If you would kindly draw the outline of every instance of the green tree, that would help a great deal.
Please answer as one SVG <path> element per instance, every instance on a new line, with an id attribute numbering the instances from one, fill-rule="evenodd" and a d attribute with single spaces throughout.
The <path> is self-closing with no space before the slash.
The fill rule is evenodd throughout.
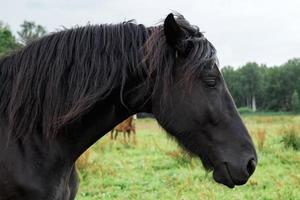
<path id="1" fill-rule="evenodd" d="M 300 101 L 299 96 L 297 91 L 295 90 L 293 93 L 291 101 L 292 111 L 297 113 L 300 112 Z"/>
<path id="2" fill-rule="evenodd" d="M 268 68 L 267 76 L 266 76 L 264 96 L 265 96 L 265 108 L 269 110 L 278 111 L 288 111 L 292 110 L 291 99 L 294 91 L 296 90 L 299 95 L 300 89 L 300 59 L 291 59 L 286 63 L 282 65 Z"/>
<path id="3" fill-rule="evenodd" d="M 240 68 L 236 68 L 228 66 L 221 69 L 222 73 L 230 91 L 238 107 L 251 107 L 254 111 L 256 107 L 260 110 L 285 111 L 289 111 L 293 110 L 292 100 L 293 92 L 295 91 L 300 94 L 300 58 L 294 58 L 279 66 L 268 67 L 265 65 L 259 65 L 255 63 L 248 63 Z"/>
<path id="4" fill-rule="evenodd" d="M 259 94 L 260 90 L 261 82 L 261 77 L 259 73 L 259 65 L 256 63 L 252 63 L 250 62 L 246 64 L 246 65 L 239 69 L 241 78 L 240 81 L 241 86 L 243 87 L 242 92 L 243 90 L 244 97 L 246 104 L 246 106 L 252 108 L 254 112 L 255 111 L 256 111 L 257 106 L 256 103 L 256 99 Z"/>
<path id="5" fill-rule="evenodd" d="M 242 87 L 240 83 L 240 75 L 239 71 L 230 66 L 226 66 L 221 69 L 221 71 L 226 82 L 228 88 L 238 108 L 243 106 L 243 96 Z"/>
<path id="6" fill-rule="evenodd" d="M 25 20 L 21 26 L 21 30 L 17 32 L 19 36 L 21 43 L 25 45 L 36 39 L 45 35 L 46 34 L 46 30 L 42 25 L 36 24 L 37 23 L 31 21 L 27 21 Z"/>
<path id="7" fill-rule="evenodd" d="M 7 25 L 4 25 L 1 21 L 0 23 L 0 57 L 16 49 L 21 46 L 17 43 L 17 42 L 10 29 Z"/>

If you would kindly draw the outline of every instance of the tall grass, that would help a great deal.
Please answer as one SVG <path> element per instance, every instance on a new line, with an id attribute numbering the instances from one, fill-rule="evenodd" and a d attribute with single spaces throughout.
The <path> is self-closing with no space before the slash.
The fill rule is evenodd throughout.
<path id="1" fill-rule="evenodd" d="M 262 151 L 264 147 L 266 135 L 266 130 L 264 128 L 260 128 L 258 129 L 257 129 L 255 133 L 257 141 L 257 147 L 259 151 Z"/>
<path id="2" fill-rule="evenodd" d="M 282 140 L 281 140 L 286 148 L 291 148 L 295 150 L 300 150 L 300 128 L 297 126 L 290 126 L 282 129 L 282 133 L 281 134 L 283 135 Z"/>
<path id="3" fill-rule="evenodd" d="M 91 154 L 91 150 L 89 149 L 88 149 L 77 159 L 76 164 L 76 165 L 78 169 L 82 169 L 88 167 L 90 154 Z"/>

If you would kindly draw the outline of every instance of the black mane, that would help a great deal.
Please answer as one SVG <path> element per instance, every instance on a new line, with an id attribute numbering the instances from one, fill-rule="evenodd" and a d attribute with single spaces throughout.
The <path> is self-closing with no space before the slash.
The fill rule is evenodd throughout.
<path id="1" fill-rule="evenodd" d="M 144 81 L 149 83 L 154 72 L 156 76 L 154 90 L 158 88 L 158 82 L 163 82 L 164 94 L 167 95 L 169 86 L 173 83 L 172 75 L 174 69 L 176 52 L 167 45 L 162 26 L 148 28 L 131 22 L 126 22 L 114 25 L 91 25 L 58 32 L 35 41 L 18 52 L 0 60 L 0 114 L 7 122 L 13 135 L 17 137 L 39 130 L 47 137 L 54 135 L 62 127 L 79 118 L 98 102 L 105 98 L 116 88 L 121 88 L 121 93 L 130 74 L 142 74 L 145 70 L 149 78 Z M 199 32 L 197 27 L 192 26 L 181 16 L 177 16 L 178 23 L 189 32 L 194 32 L 198 40 L 192 40 L 193 49 L 187 56 L 193 59 L 186 63 L 183 68 L 187 75 L 185 76 L 188 80 L 204 63 L 215 58 L 215 49 Z"/>

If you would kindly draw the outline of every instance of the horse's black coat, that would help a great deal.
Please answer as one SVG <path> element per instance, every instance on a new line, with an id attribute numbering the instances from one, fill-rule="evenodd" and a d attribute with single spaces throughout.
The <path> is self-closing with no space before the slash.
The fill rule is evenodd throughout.
<path id="1" fill-rule="evenodd" d="M 205 167 L 214 171 L 214 179 L 230 187 L 245 183 L 253 172 L 257 161 L 255 150 L 251 140 L 237 112 L 218 67 L 215 49 L 196 27 L 189 24 L 182 16 L 178 15 L 176 19 L 170 13 L 162 26 L 148 28 L 129 22 L 113 25 L 88 26 L 54 33 L 30 44 L 21 50 L 0 60 L 0 200 L 14 199 L 37 200 L 73 200 L 77 190 L 77 180 L 74 162 L 85 150 L 117 124 L 136 112 L 149 112 L 154 114 L 160 124 L 189 152 L 201 158 Z"/>

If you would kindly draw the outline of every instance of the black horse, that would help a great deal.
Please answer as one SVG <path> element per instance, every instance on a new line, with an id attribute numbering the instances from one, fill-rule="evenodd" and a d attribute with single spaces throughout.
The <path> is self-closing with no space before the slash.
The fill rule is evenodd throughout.
<path id="1" fill-rule="evenodd" d="M 219 71 L 215 48 L 203 35 L 196 26 L 192 26 L 180 15 L 169 14 L 162 25 L 155 27 L 147 27 L 130 22 L 113 25 L 100 25 L 81 27 L 54 33 L 32 43 L 19 51 L 0 59 L 0 200 L 69 200 L 74 199 L 77 191 L 77 178 L 74 164 L 77 158 L 89 147 L 121 121 L 138 112 L 146 112 L 153 113 L 160 125 L 182 145 L 187 151 L 201 159 L 206 169 L 213 170 L 213 176 L 216 181 L 231 187 L 245 183 L 254 171 L 257 159 L 253 143 L 238 113 L 222 76 Z"/>

